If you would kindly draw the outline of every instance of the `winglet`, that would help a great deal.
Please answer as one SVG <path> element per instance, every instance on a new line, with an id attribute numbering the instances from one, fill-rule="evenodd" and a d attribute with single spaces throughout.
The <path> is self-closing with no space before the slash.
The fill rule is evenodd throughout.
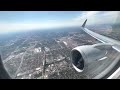
<path id="1" fill-rule="evenodd" d="M 88 19 L 86 19 L 82 26 L 83 27 L 85 27 L 87 20 Z"/>

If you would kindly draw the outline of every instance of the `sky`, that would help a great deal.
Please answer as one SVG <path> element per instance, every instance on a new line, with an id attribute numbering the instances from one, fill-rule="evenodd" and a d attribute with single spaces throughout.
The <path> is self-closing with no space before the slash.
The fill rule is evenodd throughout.
<path id="1" fill-rule="evenodd" d="M 26 30 L 33 30 L 37 29 L 41 30 L 45 28 L 54 28 L 58 27 L 75 26 L 81 26 L 85 19 L 88 19 L 87 25 L 105 24 L 111 24 L 115 23 L 117 18 L 119 14 L 119 11 L 0 11 L 0 33 L 6 33 L 19 31 Z M 118 21 L 117 23 L 119 23 Z"/>

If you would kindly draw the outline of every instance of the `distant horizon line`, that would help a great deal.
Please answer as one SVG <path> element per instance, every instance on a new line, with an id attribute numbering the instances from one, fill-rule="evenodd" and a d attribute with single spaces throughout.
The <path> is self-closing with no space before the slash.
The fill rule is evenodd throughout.
<path id="1" fill-rule="evenodd" d="M 54 30 L 55 29 L 66 28 L 70 28 L 74 27 L 72 28 L 77 27 L 81 27 L 81 25 L 77 25 L 75 26 L 67 26 L 55 27 L 45 28 L 35 29 L 29 30 L 31 29 L 24 29 L 21 31 L 22 30 L 16 31 L 11 32 L 13 31 L 10 32 L 4 32 L 0 33 L 0 35 L 3 34 L 16 33 L 24 32 L 37 31 L 41 31 L 53 29 Z M 111 23 L 107 23 L 105 24 L 101 24 L 91 25 L 87 25 L 86 23 L 86 27 L 90 27 L 93 26 L 93 27 L 97 25 L 97 26 L 102 25 L 120 25 L 120 23 L 110 24 Z"/>

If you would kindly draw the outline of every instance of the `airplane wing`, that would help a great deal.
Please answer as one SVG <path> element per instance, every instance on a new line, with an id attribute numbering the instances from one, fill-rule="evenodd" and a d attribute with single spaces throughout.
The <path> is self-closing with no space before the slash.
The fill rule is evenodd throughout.
<path id="1" fill-rule="evenodd" d="M 106 43 L 112 45 L 112 48 L 118 51 L 119 53 L 120 51 L 120 41 L 115 40 L 111 38 L 109 38 L 107 37 L 94 32 L 86 28 L 85 29 L 85 25 L 87 21 L 87 19 L 86 19 L 81 28 L 81 29 L 91 36 L 98 40 L 99 41 L 103 43 Z"/>

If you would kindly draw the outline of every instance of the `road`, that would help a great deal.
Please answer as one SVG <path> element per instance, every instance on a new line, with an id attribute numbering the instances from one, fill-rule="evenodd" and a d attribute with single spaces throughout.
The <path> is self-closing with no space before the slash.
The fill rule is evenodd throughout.
<path id="1" fill-rule="evenodd" d="M 34 43 L 36 44 L 32 46 L 27 49 L 24 53 L 21 59 L 20 65 L 19 66 L 17 70 L 16 71 L 15 77 L 17 77 L 17 73 L 18 74 L 20 70 L 24 60 L 24 56 L 26 55 L 27 51 L 31 50 L 32 49 L 36 46 L 37 43 Z"/>

